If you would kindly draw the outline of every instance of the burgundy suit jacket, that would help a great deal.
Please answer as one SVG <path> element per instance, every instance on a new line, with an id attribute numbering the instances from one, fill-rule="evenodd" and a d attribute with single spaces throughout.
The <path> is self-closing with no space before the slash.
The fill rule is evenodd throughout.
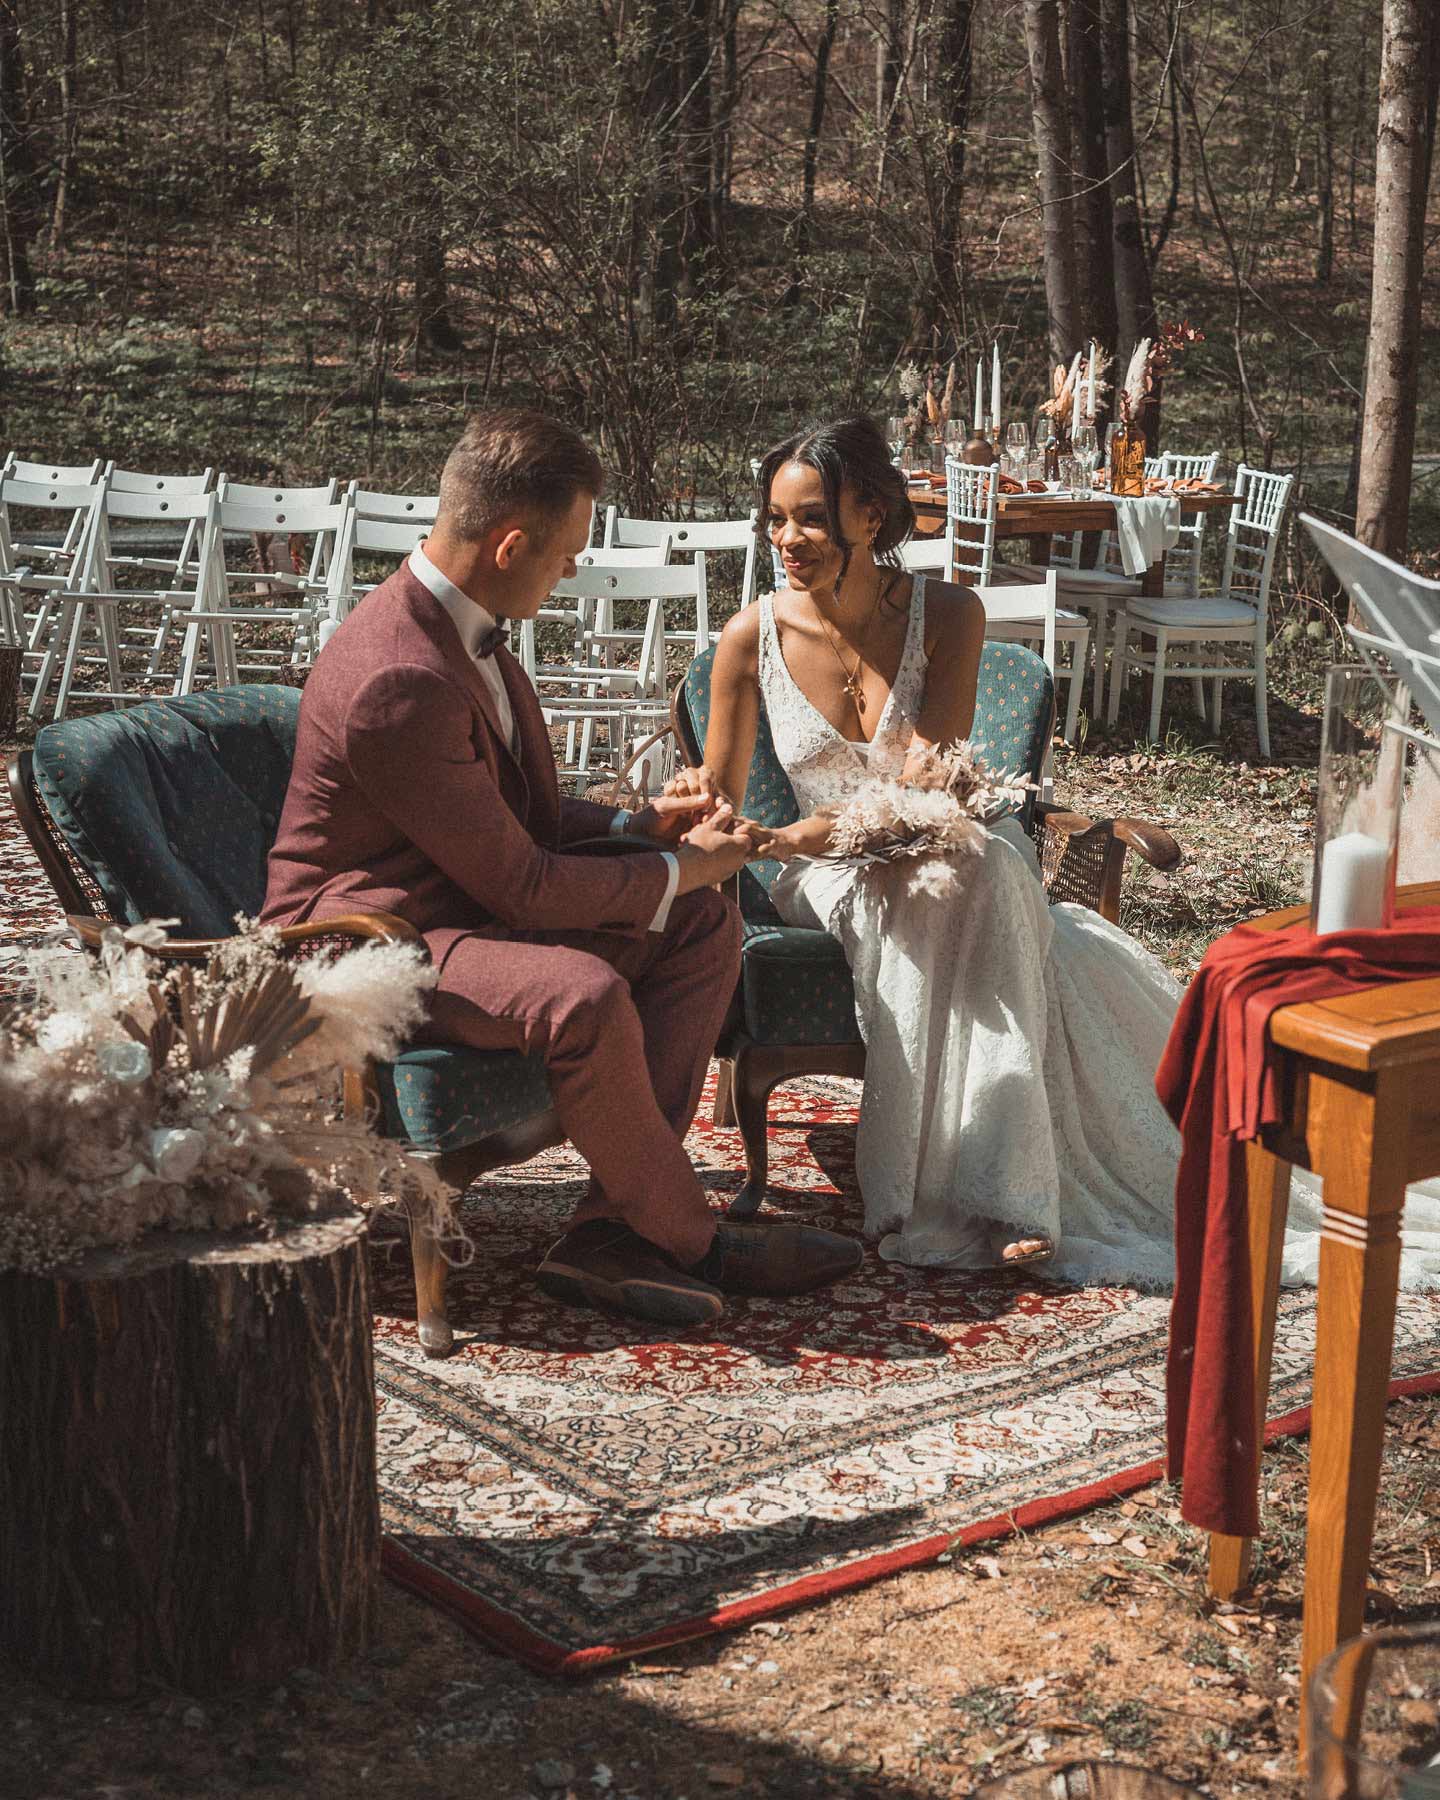
<path id="1" fill-rule="evenodd" d="M 507 648 L 495 653 L 514 711 L 518 750 L 513 754 L 501 731 L 493 701 L 447 612 L 404 565 L 355 608 L 315 662 L 302 697 L 294 762 L 268 872 L 263 922 L 285 924 L 374 908 L 402 915 L 422 933 L 438 965 L 458 936 L 473 930 L 494 937 L 539 930 L 591 928 L 643 936 L 666 892 L 668 872 L 661 854 L 594 857 L 564 854 L 566 844 L 607 833 L 614 809 L 560 795 L 552 747 L 533 686 Z"/>

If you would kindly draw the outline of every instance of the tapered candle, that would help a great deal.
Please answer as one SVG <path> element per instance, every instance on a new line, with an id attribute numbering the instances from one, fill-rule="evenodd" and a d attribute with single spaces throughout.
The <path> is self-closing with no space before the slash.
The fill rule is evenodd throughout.
<path id="1" fill-rule="evenodd" d="M 1320 887 L 1315 929 L 1319 934 L 1351 929 L 1379 929 L 1384 923 L 1385 893 L 1389 856 L 1384 845 L 1360 832 L 1349 832 L 1329 841 L 1322 850 Z"/>
<path id="2" fill-rule="evenodd" d="M 973 428 L 977 438 L 981 433 L 983 429 L 982 404 L 982 376 L 983 362 L 977 358 L 975 382 L 975 390 Z"/>
<path id="3" fill-rule="evenodd" d="M 1096 344 L 1093 337 L 1090 342 L 1088 369 L 1088 378 L 1087 413 L 1092 422 L 1096 419 L 1096 392 L 1095 388 L 1096 376 L 1095 372 L 1096 364 Z"/>
<path id="4" fill-rule="evenodd" d="M 997 340 L 992 346 L 991 412 L 993 425 L 998 434 L 1001 416 L 1001 378 L 1000 355 Z"/>
<path id="5" fill-rule="evenodd" d="M 1077 350 L 1070 366 L 1068 377 L 1068 385 L 1072 393 L 1072 429 L 1078 418 L 1078 374 L 1081 357 L 1081 352 Z"/>

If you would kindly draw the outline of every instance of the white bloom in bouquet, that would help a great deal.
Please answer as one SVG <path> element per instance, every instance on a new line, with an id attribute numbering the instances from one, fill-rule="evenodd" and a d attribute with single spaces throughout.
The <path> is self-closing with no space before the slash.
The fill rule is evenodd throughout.
<path id="1" fill-rule="evenodd" d="M 152 1063 L 148 1049 L 137 1041 L 127 1040 L 114 1043 L 101 1044 L 96 1051 L 96 1062 L 100 1072 L 111 1080 L 124 1085 L 130 1085 L 148 1080 L 152 1072 Z"/>
<path id="2" fill-rule="evenodd" d="M 196 1173 L 205 1157 L 207 1146 L 205 1133 L 187 1128 L 161 1128 L 150 1133 L 149 1161 L 157 1177 L 164 1182 L 183 1183 Z"/>
<path id="3" fill-rule="evenodd" d="M 958 861 L 981 850 L 987 838 L 985 824 L 1017 809 L 1036 784 L 1021 775 L 991 771 L 967 741 L 911 755 L 904 781 L 878 776 L 867 779 L 845 805 L 833 810 L 829 854 L 880 864 L 910 859 L 915 864 L 906 882 L 910 891 L 940 898 L 959 886 Z"/>

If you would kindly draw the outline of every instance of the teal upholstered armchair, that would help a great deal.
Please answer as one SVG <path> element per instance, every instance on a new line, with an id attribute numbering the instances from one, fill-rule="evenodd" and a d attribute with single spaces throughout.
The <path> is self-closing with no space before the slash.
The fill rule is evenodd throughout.
<path id="1" fill-rule="evenodd" d="M 768 895 L 781 865 L 755 861 L 739 877 L 738 898 L 745 926 L 736 1022 L 721 1040 L 722 1077 L 716 1103 L 717 1123 L 739 1123 L 746 1155 L 747 1181 L 729 1208 L 732 1216 L 750 1217 L 764 1202 L 767 1174 L 767 1110 L 770 1091 L 781 1081 L 812 1072 L 863 1077 L 865 1054 L 856 1020 L 850 972 L 838 942 L 823 931 L 783 924 Z M 1130 847 L 1159 869 L 1179 863 L 1180 848 L 1162 828 L 1131 819 L 1092 819 L 1031 798 L 1024 822 L 1035 840 L 1049 899 L 1086 904 L 1117 921 L 1123 860 Z M 1021 771 L 1038 780 L 1053 727 L 1055 691 L 1042 659 L 1017 644 L 986 643 L 983 648 L 972 738 L 992 766 Z M 780 827 L 799 816 L 794 794 L 775 753 L 763 705 L 742 811 L 762 823 Z M 712 648 L 695 659 L 676 692 L 673 725 L 690 763 L 700 762 L 710 709 Z"/>
<path id="2" fill-rule="evenodd" d="M 34 750 L 11 758 L 9 783 L 17 815 L 75 930 L 94 948 L 106 923 L 177 917 L 182 932 L 161 955 L 190 960 L 207 954 L 214 939 L 232 935 L 236 913 L 259 914 L 266 886 L 266 860 L 283 804 L 293 754 L 300 694 L 295 688 L 252 684 L 51 724 L 38 733 Z M 458 1191 L 487 1170 L 524 1159 L 562 1138 L 541 1060 L 514 1052 L 484 1052 L 458 1046 L 415 1046 L 390 1063 L 346 1073 L 346 1111 L 368 1111 L 385 1134 L 432 1161 L 440 1177 Z M 433 1238 L 412 1228 L 419 1336 L 428 1354 L 447 1355 L 454 1344 L 443 1297 L 446 1264 Z M 387 913 L 370 912 L 283 929 L 281 936 L 297 952 L 321 942 L 418 939 L 408 922 Z"/>

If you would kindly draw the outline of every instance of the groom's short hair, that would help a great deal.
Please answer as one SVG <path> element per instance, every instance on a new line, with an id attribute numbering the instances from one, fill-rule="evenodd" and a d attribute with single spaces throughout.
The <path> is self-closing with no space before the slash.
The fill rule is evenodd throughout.
<path id="1" fill-rule="evenodd" d="M 603 468 L 595 452 L 573 428 L 536 410 L 506 409 L 473 414 L 446 461 L 440 482 L 437 524 L 459 539 L 476 542 L 509 518 L 519 516 L 533 521 L 532 533 L 542 540 L 583 492 L 598 500 L 603 488 Z"/>

